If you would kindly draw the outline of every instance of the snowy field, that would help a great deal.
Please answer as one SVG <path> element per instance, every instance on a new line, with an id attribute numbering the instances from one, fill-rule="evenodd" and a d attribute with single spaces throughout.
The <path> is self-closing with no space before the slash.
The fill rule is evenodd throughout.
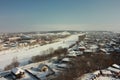
<path id="1" fill-rule="evenodd" d="M 120 80 L 120 79 L 115 78 L 111 76 L 102 76 L 102 75 L 93 79 L 93 78 L 95 75 L 91 73 L 87 73 L 89 74 L 85 74 L 81 77 L 76 80 Z"/>
<path id="2" fill-rule="evenodd" d="M 120 80 L 120 79 L 113 78 L 111 77 L 107 77 L 101 76 L 96 79 L 97 80 Z"/>
<path id="3" fill-rule="evenodd" d="M 18 49 L 19 48 L 9 49 L 11 50 L 1 51 L 0 54 L 0 62 L 1 66 L 0 64 L 0 69 L 2 69 L 7 65 L 11 63 L 13 58 L 17 57 L 17 58 L 20 63 L 20 65 L 25 65 L 32 56 L 46 54 L 42 52 L 46 50 L 48 50 L 50 48 L 57 49 L 59 47 L 68 47 L 72 44 L 76 42 L 78 39 L 78 34 L 75 35 L 72 35 L 66 38 L 62 39 L 58 42 L 54 43 L 41 46 L 39 45 L 35 45 L 35 47 L 31 48 L 27 47 Z"/>

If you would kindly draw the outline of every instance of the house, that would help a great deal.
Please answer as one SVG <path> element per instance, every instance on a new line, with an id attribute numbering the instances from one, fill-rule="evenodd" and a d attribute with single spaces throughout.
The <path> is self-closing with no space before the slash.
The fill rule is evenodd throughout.
<path id="1" fill-rule="evenodd" d="M 80 51 L 84 51 L 86 48 L 84 46 L 80 46 L 79 49 Z"/>
<path id="2" fill-rule="evenodd" d="M 92 53 L 94 52 L 90 49 L 87 49 L 83 51 L 85 52 L 84 53 L 88 54 L 86 53 Z"/>
<path id="3" fill-rule="evenodd" d="M 48 74 L 46 75 L 51 75 L 55 73 L 49 66 L 44 64 L 40 64 L 38 67 L 38 70 L 41 72 L 47 72 Z"/>
<path id="4" fill-rule="evenodd" d="M 95 74 L 97 76 L 101 75 L 100 74 L 100 71 L 98 70 L 92 73 Z"/>
<path id="5" fill-rule="evenodd" d="M 62 64 L 58 64 L 57 67 L 62 68 L 67 68 L 68 66 L 68 65 L 64 63 Z"/>
<path id="6" fill-rule="evenodd" d="M 32 40 L 27 40 L 25 41 L 31 44 L 31 43 L 35 43 L 38 42 L 34 39 L 30 39 Z"/>
<path id="7" fill-rule="evenodd" d="M 75 51 L 77 56 L 79 56 L 83 54 L 83 52 L 81 51 Z"/>
<path id="8" fill-rule="evenodd" d="M 120 66 L 116 64 L 113 64 L 112 66 L 118 69 L 120 69 Z"/>
<path id="9" fill-rule="evenodd" d="M 13 68 L 11 71 L 11 72 L 15 77 L 19 79 L 19 78 L 23 78 L 25 75 L 25 74 L 24 70 L 21 69 L 16 67 L 17 68 Z"/>
<path id="10" fill-rule="evenodd" d="M 11 37 L 7 39 L 10 41 L 16 41 L 21 39 L 21 37 Z"/>
<path id="11" fill-rule="evenodd" d="M 117 69 L 112 67 L 108 67 L 107 69 L 114 73 L 118 76 L 120 76 L 120 69 Z"/>
<path id="12" fill-rule="evenodd" d="M 90 48 L 92 51 L 93 52 L 97 52 L 98 50 L 98 46 L 96 45 L 91 45 Z"/>
<path id="13" fill-rule="evenodd" d="M 38 69 L 40 72 L 44 72 L 48 71 L 48 66 L 44 64 L 40 64 L 38 67 Z"/>
<path id="14" fill-rule="evenodd" d="M 38 80 L 46 80 L 46 78 L 54 75 L 55 73 L 48 65 L 44 64 L 40 64 L 40 65 L 33 67 L 32 67 L 29 69 L 24 70 L 27 72 Z M 34 79 L 33 78 L 33 80 L 34 80 Z"/>
<path id="15" fill-rule="evenodd" d="M 101 48 L 102 48 L 106 45 L 104 43 L 100 43 L 97 45 Z"/>
<path id="16" fill-rule="evenodd" d="M 71 68 L 73 66 L 71 64 L 63 63 L 56 65 L 59 70 L 63 70 L 61 69 L 65 70 Z"/>
<path id="17" fill-rule="evenodd" d="M 69 57 L 76 57 L 77 56 L 76 53 L 70 53 L 66 55 Z"/>
<path id="18" fill-rule="evenodd" d="M 67 58 L 63 58 L 61 61 L 61 63 L 70 63 L 72 60 L 73 59 Z"/>
<path id="19" fill-rule="evenodd" d="M 111 76 L 113 75 L 111 71 L 107 70 L 101 70 L 102 75 Z"/>
<path id="20" fill-rule="evenodd" d="M 105 53 L 107 53 L 106 49 L 102 48 L 98 51 L 100 52 Z"/>

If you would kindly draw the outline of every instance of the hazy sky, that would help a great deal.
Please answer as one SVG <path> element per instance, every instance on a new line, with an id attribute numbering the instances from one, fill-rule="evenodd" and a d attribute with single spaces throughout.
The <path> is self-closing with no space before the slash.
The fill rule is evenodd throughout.
<path id="1" fill-rule="evenodd" d="M 0 32 L 8 32 L 27 31 L 37 31 L 61 30 L 109 30 L 120 31 L 120 0 L 0 0 Z"/>

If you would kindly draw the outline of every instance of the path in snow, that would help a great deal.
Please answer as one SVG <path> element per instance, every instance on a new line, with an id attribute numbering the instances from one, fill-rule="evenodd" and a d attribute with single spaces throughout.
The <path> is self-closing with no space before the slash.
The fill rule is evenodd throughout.
<path id="1" fill-rule="evenodd" d="M 31 49 L 25 48 L 12 50 L 2 51 L 0 53 L 0 62 L 1 66 L 0 64 L 0 69 L 2 69 L 7 65 L 11 63 L 13 58 L 17 57 L 18 61 L 23 65 L 27 63 L 25 62 L 29 62 L 27 61 L 30 60 L 31 57 L 36 55 L 40 55 L 45 54 L 41 52 L 44 51 L 50 48 L 57 49 L 59 47 L 68 47 L 72 44 L 76 42 L 78 39 L 78 34 L 75 35 L 72 35 L 66 38 L 62 39 L 58 42 L 56 42 L 54 43 L 41 46 L 38 45 L 38 47 L 35 47 Z"/>

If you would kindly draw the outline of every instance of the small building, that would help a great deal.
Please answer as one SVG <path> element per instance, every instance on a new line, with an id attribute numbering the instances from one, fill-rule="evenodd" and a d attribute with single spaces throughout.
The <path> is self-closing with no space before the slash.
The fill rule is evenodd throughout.
<path id="1" fill-rule="evenodd" d="M 22 39 L 19 37 L 11 37 L 7 39 L 10 41 L 16 41 Z"/>
<path id="2" fill-rule="evenodd" d="M 92 53 L 94 52 L 90 49 L 88 49 L 84 50 L 85 55 L 86 54 L 88 53 Z"/>
<path id="3" fill-rule="evenodd" d="M 97 45 L 101 48 L 102 48 L 106 45 L 104 43 L 100 43 Z"/>
<path id="4" fill-rule="evenodd" d="M 72 60 L 69 58 L 64 58 L 60 61 L 64 63 L 68 63 Z"/>
<path id="5" fill-rule="evenodd" d="M 107 69 L 114 73 L 118 76 L 120 76 L 120 69 L 117 69 L 112 67 L 108 67 Z"/>
<path id="6" fill-rule="evenodd" d="M 48 65 L 44 64 L 40 64 L 38 67 L 38 69 L 42 75 L 43 75 L 47 77 L 55 74 L 55 73 Z M 38 73 L 39 73 L 39 72 L 38 71 Z"/>
<path id="7" fill-rule="evenodd" d="M 70 53 L 66 55 L 69 57 L 77 57 L 76 53 Z"/>
<path id="8" fill-rule="evenodd" d="M 27 42 L 31 44 L 32 43 L 36 43 L 38 41 L 36 40 L 27 40 Z"/>
<path id="9" fill-rule="evenodd" d="M 72 68 L 72 64 L 66 63 L 60 63 L 62 64 L 57 64 L 56 67 L 61 70 L 66 70 Z"/>
<path id="10" fill-rule="evenodd" d="M 111 76 L 113 75 L 111 71 L 107 70 L 101 70 L 102 75 Z"/>
<path id="11" fill-rule="evenodd" d="M 83 46 L 79 47 L 80 52 L 81 51 L 84 51 L 86 48 Z"/>
<path id="12" fill-rule="evenodd" d="M 98 51 L 100 52 L 105 53 L 107 53 L 106 49 L 102 48 Z"/>
<path id="13" fill-rule="evenodd" d="M 54 74 L 55 73 L 49 66 L 44 64 L 40 64 L 38 67 L 38 70 L 41 72 L 47 72 L 47 76 L 50 75 Z"/>
<path id="14" fill-rule="evenodd" d="M 38 69 L 40 72 L 44 72 L 48 71 L 48 66 L 44 64 L 40 64 L 38 67 Z"/>
<path id="15" fill-rule="evenodd" d="M 97 52 L 98 50 L 98 46 L 96 45 L 91 45 L 90 48 L 93 52 Z"/>
<path id="16" fill-rule="evenodd" d="M 22 78 L 26 75 L 25 74 L 24 70 L 23 70 L 19 68 L 13 68 L 11 71 L 11 72 L 17 79 Z"/>
<path id="17" fill-rule="evenodd" d="M 98 70 L 92 73 L 95 74 L 97 76 L 101 75 L 100 74 L 100 71 Z"/>
<path id="18" fill-rule="evenodd" d="M 120 66 L 116 64 L 113 64 L 112 66 L 118 69 L 120 69 Z"/>

